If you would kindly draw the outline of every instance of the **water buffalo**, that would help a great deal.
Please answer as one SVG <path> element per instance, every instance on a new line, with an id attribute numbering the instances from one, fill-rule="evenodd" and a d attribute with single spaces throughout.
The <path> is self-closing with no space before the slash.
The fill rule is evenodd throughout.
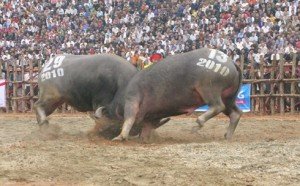
<path id="1" fill-rule="evenodd" d="M 156 128 L 167 122 L 169 119 L 160 119 L 182 114 L 191 114 L 197 107 L 207 104 L 210 109 L 197 118 L 197 122 L 201 128 L 207 120 L 222 112 L 230 118 L 230 124 L 225 135 L 225 139 L 230 139 L 232 136 L 240 118 L 241 112 L 235 103 L 236 96 L 240 87 L 242 78 L 240 69 L 232 61 L 227 55 L 220 51 L 213 49 L 203 48 L 186 53 L 168 57 L 160 62 L 145 69 L 137 73 L 130 81 L 126 89 L 125 95 L 119 95 L 122 97 L 115 97 L 114 101 L 107 107 L 98 109 L 95 114 L 98 118 L 104 115 L 111 118 L 120 118 L 120 114 L 124 116 L 124 122 L 121 133 L 113 140 L 121 140 L 128 139 L 130 131 L 133 125 L 142 125 L 142 129 L 140 134 L 142 138 L 147 138 L 151 130 Z"/>
<path id="2" fill-rule="evenodd" d="M 98 55 L 58 55 L 50 59 L 45 65 L 40 73 L 38 81 L 39 89 L 39 99 L 34 105 L 37 117 L 38 124 L 42 125 L 48 123 L 46 117 L 50 115 L 56 108 L 64 103 L 66 103 L 81 112 L 94 111 L 101 106 L 107 105 L 113 100 L 114 96 L 124 90 L 130 79 L 136 74 L 137 70 L 128 62 L 122 58 L 111 54 L 100 54 Z"/>

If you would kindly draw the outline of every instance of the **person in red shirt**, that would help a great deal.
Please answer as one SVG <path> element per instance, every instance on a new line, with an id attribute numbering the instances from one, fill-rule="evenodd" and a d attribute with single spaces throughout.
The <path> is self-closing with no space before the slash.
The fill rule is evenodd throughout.
<path id="1" fill-rule="evenodd" d="M 150 60 L 153 64 L 154 63 L 158 62 L 163 59 L 163 56 L 162 55 L 158 53 L 155 53 L 150 56 Z"/>
<path id="2" fill-rule="evenodd" d="M 94 48 L 90 48 L 89 51 L 90 56 L 91 55 L 95 54 L 95 49 Z"/>

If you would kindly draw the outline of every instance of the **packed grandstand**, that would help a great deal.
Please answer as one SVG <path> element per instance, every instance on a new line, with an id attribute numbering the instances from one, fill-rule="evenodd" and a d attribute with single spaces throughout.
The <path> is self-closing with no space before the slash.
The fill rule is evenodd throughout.
<path id="1" fill-rule="evenodd" d="M 125 58 L 137 67 L 142 68 L 167 56 L 203 47 L 217 48 L 225 52 L 237 63 L 243 55 L 246 65 L 252 58 L 258 65 L 262 60 L 267 64 L 279 54 L 283 54 L 285 60 L 290 61 L 294 52 L 299 54 L 300 46 L 300 36 L 299 32 L 300 16 L 299 0 L 292 1 L 288 0 L 231 0 L 227 1 L 221 0 L 216 1 L 200 0 L 89 0 L 70 1 L 53 0 L 2 0 L 0 4 L 0 51 L 3 68 L 3 72 L 11 65 L 15 63 L 21 67 L 27 66 L 30 60 L 34 61 L 37 66 L 37 61 L 46 61 L 50 56 L 61 53 L 81 54 L 114 53 Z"/>

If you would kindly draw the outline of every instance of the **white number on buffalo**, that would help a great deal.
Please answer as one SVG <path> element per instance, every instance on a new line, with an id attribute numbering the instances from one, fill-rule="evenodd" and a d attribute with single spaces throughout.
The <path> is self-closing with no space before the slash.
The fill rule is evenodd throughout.
<path id="1" fill-rule="evenodd" d="M 45 62 L 45 67 L 43 69 L 42 73 L 44 73 L 48 71 L 50 71 L 52 66 L 51 66 L 53 62 L 54 58 L 50 58 L 48 62 L 46 64 Z"/>
<path id="2" fill-rule="evenodd" d="M 227 62 L 228 56 L 222 52 L 220 51 L 214 50 L 216 49 L 211 49 L 211 51 L 208 57 L 211 59 L 200 58 L 198 64 L 197 62 L 197 66 L 203 67 L 209 70 L 211 70 L 215 73 L 218 73 L 223 76 L 227 76 L 228 75 L 230 71 L 229 68 L 224 64 Z"/>
<path id="3" fill-rule="evenodd" d="M 59 77 L 60 77 L 64 76 L 64 69 L 62 68 L 57 68 L 61 66 L 63 61 L 65 58 L 65 56 L 58 56 L 54 58 L 50 58 L 48 62 L 46 63 L 44 68 L 43 68 L 41 76 L 41 80 L 44 81 L 48 79 Z M 52 69 L 54 70 L 51 70 Z"/>
<path id="4" fill-rule="evenodd" d="M 214 49 L 210 49 L 211 51 L 208 57 L 211 59 L 215 59 L 222 63 L 223 63 L 227 62 L 228 56 L 224 53 L 220 51 Z"/>

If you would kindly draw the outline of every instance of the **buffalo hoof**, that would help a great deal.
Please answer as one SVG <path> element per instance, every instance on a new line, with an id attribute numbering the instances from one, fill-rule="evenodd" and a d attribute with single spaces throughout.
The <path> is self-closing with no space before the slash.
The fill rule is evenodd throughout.
<path id="1" fill-rule="evenodd" d="M 139 139 L 140 135 L 139 134 L 134 136 L 129 136 L 128 139 L 130 140 L 134 140 Z"/>
<path id="2" fill-rule="evenodd" d="M 49 125 L 49 124 L 48 120 L 46 120 L 37 124 L 40 126 L 45 126 Z"/>
<path id="3" fill-rule="evenodd" d="M 198 119 L 195 121 L 198 123 L 198 127 L 201 128 L 204 126 L 204 122 L 202 120 Z"/>
<path id="4" fill-rule="evenodd" d="M 139 142 L 145 144 L 150 144 L 153 140 L 153 136 L 152 135 L 154 134 L 149 135 L 151 136 L 141 137 L 140 136 Z"/>
<path id="5" fill-rule="evenodd" d="M 139 143 L 144 144 L 150 144 L 152 142 L 148 139 L 140 139 Z"/>
<path id="6" fill-rule="evenodd" d="M 232 135 L 228 135 L 226 132 L 224 135 L 224 138 L 227 140 L 231 140 L 232 139 Z"/>
<path id="7" fill-rule="evenodd" d="M 118 136 L 112 139 L 112 141 L 119 141 L 128 140 L 125 138 L 121 135 Z"/>

